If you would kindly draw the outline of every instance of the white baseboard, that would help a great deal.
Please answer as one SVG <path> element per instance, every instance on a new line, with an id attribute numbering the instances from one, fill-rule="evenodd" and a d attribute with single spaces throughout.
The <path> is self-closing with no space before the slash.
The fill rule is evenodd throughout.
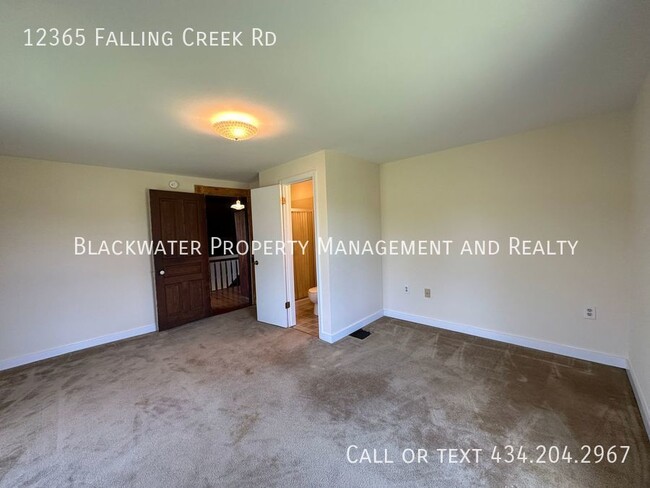
<path id="1" fill-rule="evenodd" d="M 455 323 L 436 319 L 387 309 L 383 311 L 385 316 L 429 326 L 435 327 L 507 343 L 571 357 L 626 369 L 630 368 L 627 358 L 596 351 L 529 338 L 468 325 Z"/>
<path id="2" fill-rule="evenodd" d="M 158 329 L 155 324 L 151 324 L 98 337 L 77 342 L 16 357 L 0 360 L 0 371 L 58 356 L 72 352 L 117 341 L 149 333 L 154 332 Z"/>
<path id="3" fill-rule="evenodd" d="M 320 338 L 329 343 L 333 343 L 339 340 L 369 324 L 379 319 L 385 315 L 382 309 L 378 311 L 365 317 L 342 330 L 333 334 L 320 333 Z"/>
<path id="4" fill-rule="evenodd" d="M 630 382 L 635 395 L 648 437 L 650 438 L 650 405 L 646 399 L 634 371 L 634 366 L 631 362 L 627 371 Z"/>

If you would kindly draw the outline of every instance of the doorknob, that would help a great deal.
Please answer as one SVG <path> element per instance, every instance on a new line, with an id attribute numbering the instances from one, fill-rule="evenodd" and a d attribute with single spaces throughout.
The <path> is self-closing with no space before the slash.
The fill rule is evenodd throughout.
<path id="1" fill-rule="evenodd" d="M 254 265 L 257 265 L 255 266 L 259 265 L 259 261 L 257 260 L 255 260 L 254 263 Z"/>
<path id="2" fill-rule="evenodd" d="M 160 275 L 164 275 L 165 273 L 165 271 L 164 270 L 160 270 L 159 273 Z"/>

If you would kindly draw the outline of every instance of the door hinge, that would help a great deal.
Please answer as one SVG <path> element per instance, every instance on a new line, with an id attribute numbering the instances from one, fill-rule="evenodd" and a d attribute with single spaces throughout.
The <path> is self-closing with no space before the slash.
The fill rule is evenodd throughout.
<path id="1" fill-rule="evenodd" d="M 285 309 L 289 309 L 290 307 L 290 302 L 288 301 L 286 302 L 285 303 Z"/>
<path id="2" fill-rule="evenodd" d="M 282 196 L 284 197 L 281 197 L 281 204 L 284 205 L 286 204 L 286 197 Z"/>

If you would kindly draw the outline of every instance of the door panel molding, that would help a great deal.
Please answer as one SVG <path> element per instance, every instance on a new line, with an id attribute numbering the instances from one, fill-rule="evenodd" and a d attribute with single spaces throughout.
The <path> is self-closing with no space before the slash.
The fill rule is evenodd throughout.
<path id="1" fill-rule="evenodd" d="M 204 194 L 149 190 L 151 220 L 151 235 L 155 245 L 162 240 L 166 253 L 153 255 L 158 330 L 167 330 L 211 315 L 210 307 L 207 228 Z M 172 247 L 167 244 L 171 240 L 200 241 L 200 255 L 182 255 L 172 253 Z"/>

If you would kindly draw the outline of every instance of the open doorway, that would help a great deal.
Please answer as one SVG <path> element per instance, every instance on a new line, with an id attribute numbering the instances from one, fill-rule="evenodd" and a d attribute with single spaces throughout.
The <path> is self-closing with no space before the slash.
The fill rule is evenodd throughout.
<path id="1" fill-rule="evenodd" d="M 208 261 L 209 275 L 210 307 L 212 316 L 252 305 L 255 301 L 254 282 L 250 254 L 238 253 L 236 247 L 237 242 L 245 241 L 250 245 L 252 237 L 250 195 L 250 190 L 246 189 L 226 188 L 195 185 L 195 192 L 204 195 L 207 226 L 207 239 L 210 244 L 210 251 Z M 217 245 L 212 245 L 215 239 Z"/>
<path id="2" fill-rule="evenodd" d="M 255 301 L 254 280 L 250 253 L 239 253 L 236 244 L 242 241 L 249 246 L 252 238 L 250 204 L 251 199 L 250 190 L 210 187 L 195 185 L 195 193 L 150 190 L 149 194 L 152 242 L 163 246 L 164 252 L 154 252 L 152 257 L 155 287 L 155 298 L 158 330 L 166 330 L 213 315 L 227 312 L 252 305 Z M 175 245 L 181 243 L 192 243 L 191 248 Z M 215 238 L 221 245 L 212 245 Z M 198 242 L 200 247 L 193 247 Z"/>
<path id="3" fill-rule="evenodd" d="M 246 209 L 249 204 L 247 197 L 240 197 L 236 199 L 232 197 L 206 195 L 206 206 L 207 230 L 209 242 L 215 244 L 210 246 L 209 266 L 210 278 L 210 304 L 213 315 L 231 311 L 251 305 L 251 285 L 249 259 L 248 255 L 239 255 L 234 250 L 237 243 L 241 241 L 249 242 L 248 227 L 248 221 Z"/>
<path id="4" fill-rule="evenodd" d="M 290 184 L 291 240 L 300 242 L 294 243 L 292 258 L 296 322 L 295 329 L 317 337 L 319 336 L 318 304 L 316 257 L 317 246 L 315 229 L 313 181 L 311 179 Z"/>
<path id="5" fill-rule="evenodd" d="M 322 257 L 318 251 L 319 228 L 318 209 L 318 187 L 315 173 L 311 172 L 281 180 L 278 184 L 251 189 L 251 211 L 255 240 L 260 243 L 281 243 L 280 249 L 258 249 L 252 259 L 255 266 L 254 278 L 256 311 L 258 321 L 281 327 L 293 327 L 319 338 L 323 304 L 320 299 L 323 290 L 319 290 Z M 294 240 L 293 252 L 283 244 Z"/>

